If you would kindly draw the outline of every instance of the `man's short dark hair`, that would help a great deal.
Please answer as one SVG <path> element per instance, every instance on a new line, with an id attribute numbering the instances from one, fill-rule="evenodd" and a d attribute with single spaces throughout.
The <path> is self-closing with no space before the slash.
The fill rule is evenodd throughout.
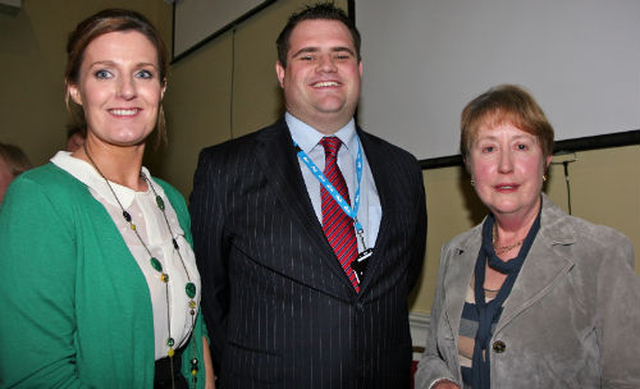
<path id="1" fill-rule="evenodd" d="M 278 55 L 278 60 L 285 69 L 287 66 L 287 56 L 290 46 L 290 39 L 293 29 L 301 22 L 307 20 L 334 20 L 343 23 L 350 31 L 356 51 L 358 63 L 361 59 L 360 47 L 361 49 L 361 36 L 354 23 L 342 9 L 336 7 L 331 3 L 318 3 L 314 5 L 309 5 L 301 11 L 292 15 L 276 40 Z"/>

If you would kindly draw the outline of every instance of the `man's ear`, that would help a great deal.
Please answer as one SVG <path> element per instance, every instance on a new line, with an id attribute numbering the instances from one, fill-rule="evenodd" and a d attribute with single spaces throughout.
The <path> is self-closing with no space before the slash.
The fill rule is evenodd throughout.
<path id="1" fill-rule="evenodd" d="M 284 79 L 286 71 L 284 66 L 282 65 L 280 61 L 277 61 L 275 65 L 276 74 L 279 81 L 281 87 L 284 88 Z"/>

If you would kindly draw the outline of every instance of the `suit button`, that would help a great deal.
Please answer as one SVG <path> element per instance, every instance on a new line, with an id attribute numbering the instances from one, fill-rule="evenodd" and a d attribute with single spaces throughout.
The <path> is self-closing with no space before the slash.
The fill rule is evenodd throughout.
<path id="1" fill-rule="evenodd" d="M 493 350 L 497 353 L 502 353 L 505 351 L 506 347 L 505 343 L 502 341 L 497 341 L 493 343 Z"/>
<path id="2" fill-rule="evenodd" d="M 356 305 L 356 309 L 360 312 L 363 312 L 364 310 L 364 305 L 361 303 L 359 301 Z"/>

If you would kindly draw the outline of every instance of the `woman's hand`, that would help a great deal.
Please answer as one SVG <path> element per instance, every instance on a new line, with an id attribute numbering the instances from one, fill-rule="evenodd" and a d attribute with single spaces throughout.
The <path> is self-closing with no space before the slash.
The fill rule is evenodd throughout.
<path id="1" fill-rule="evenodd" d="M 205 368 L 205 389 L 215 389 L 215 379 L 216 379 L 210 354 L 210 350 L 209 345 L 207 340 L 203 335 L 203 356 Z"/>
<path id="2" fill-rule="evenodd" d="M 446 379 L 442 379 L 438 381 L 430 388 L 435 389 L 460 389 L 460 388 L 457 384 L 452 381 Z"/>

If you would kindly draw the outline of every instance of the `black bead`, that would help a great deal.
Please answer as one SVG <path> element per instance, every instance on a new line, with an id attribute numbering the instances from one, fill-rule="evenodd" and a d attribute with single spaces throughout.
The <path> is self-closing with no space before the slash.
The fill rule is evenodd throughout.
<path id="1" fill-rule="evenodd" d="M 132 219 L 130 215 L 127 211 L 123 211 L 123 216 L 127 222 L 131 223 Z"/>
<path id="2" fill-rule="evenodd" d="M 173 245 L 176 250 L 180 249 L 179 248 L 179 246 L 176 240 L 174 239 L 176 238 L 172 238 Z"/>

